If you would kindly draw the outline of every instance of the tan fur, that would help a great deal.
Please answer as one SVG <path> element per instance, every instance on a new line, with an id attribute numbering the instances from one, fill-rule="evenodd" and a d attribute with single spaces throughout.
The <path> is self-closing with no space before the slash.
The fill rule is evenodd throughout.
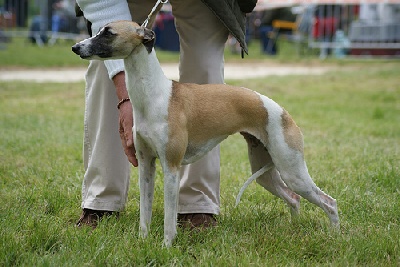
<path id="1" fill-rule="evenodd" d="M 115 23 L 112 28 L 109 29 L 115 34 L 117 34 L 121 36 L 127 36 L 131 42 L 137 44 L 141 43 L 141 40 L 143 40 L 144 34 L 144 29 L 140 27 L 137 23 L 133 22 L 128 24 L 126 23 Z M 119 38 L 114 38 L 113 40 L 117 42 Z M 118 44 L 119 43 L 115 44 L 118 45 Z"/>
<path id="2" fill-rule="evenodd" d="M 303 139 L 302 134 L 300 129 L 296 124 L 290 115 L 286 110 L 283 110 L 283 112 L 281 115 L 283 132 L 285 141 L 288 145 L 289 147 L 302 153 L 303 153 Z"/>
<path id="3" fill-rule="evenodd" d="M 209 85 L 186 84 L 173 82 L 172 95 L 170 99 L 168 123 L 169 123 L 169 143 L 167 149 L 167 157 L 175 162 L 174 164 L 178 164 L 185 153 L 176 155 L 176 145 L 185 150 L 189 140 L 192 145 L 200 145 L 208 140 L 219 136 L 230 135 L 240 131 L 250 131 L 266 141 L 265 130 L 268 119 L 268 114 L 259 96 L 252 91 L 242 88 L 226 85 Z M 258 129 L 262 125 L 264 129 Z"/>
<path id="4" fill-rule="evenodd" d="M 164 244 L 170 247 L 177 233 L 176 228 L 179 187 L 179 173 L 180 165 L 194 162 L 230 135 L 240 131 L 248 142 L 249 156 L 253 174 L 245 184 L 246 187 L 255 178 L 259 184 L 272 193 L 285 200 L 291 209 L 293 215 L 297 215 L 299 208 L 299 195 L 305 198 L 325 211 L 334 226 L 340 227 L 336 200 L 322 192 L 311 179 L 304 161 L 302 134 L 288 113 L 273 101 L 250 90 L 227 85 L 201 85 L 172 82 L 165 76 L 153 51 L 154 32 L 129 21 L 121 21 L 108 24 L 95 36 L 87 39 L 73 46 L 73 51 L 85 59 L 124 59 L 127 87 L 134 111 L 135 123 L 134 131 L 136 137 L 135 141 L 139 162 L 140 210 L 140 227 L 142 236 L 147 237 L 151 220 L 154 189 L 155 168 L 154 164 L 155 158 L 159 157 L 164 173 Z"/>

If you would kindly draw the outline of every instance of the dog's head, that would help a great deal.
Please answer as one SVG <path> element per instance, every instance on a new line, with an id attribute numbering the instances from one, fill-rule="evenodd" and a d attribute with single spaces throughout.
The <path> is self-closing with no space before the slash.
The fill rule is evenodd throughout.
<path id="1" fill-rule="evenodd" d="M 147 51 L 150 53 L 153 49 L 155 38 L 154 32 L 131 21 L 116 21 L 108 24 L 101 28 L 97 34 L 76 44 L 72 47 L 72 51 L 84 59 L 98 59 L 102 60 L 111 59 L 123 59 L 127 57 L 138 47 L 142 45 L 146 47 Z"/>

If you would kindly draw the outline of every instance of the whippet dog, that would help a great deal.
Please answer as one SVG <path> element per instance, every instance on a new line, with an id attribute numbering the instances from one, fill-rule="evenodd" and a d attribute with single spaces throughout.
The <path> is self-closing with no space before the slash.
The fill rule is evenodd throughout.
<path id="1" fill-rule="evenodd" d="M 258 183 L 273 194 L 283 199 L 290 208 L 292 215 L 299 214 L 300 196 L 321 208 L 327 215 L 334 226 L 339 227 L 339 220 L 336 201 L 317 187 L 309 175 L 304 158 L 302 133 L 286 110 L 269 98 L 249 89 L 222 84 L 209 84 L 201 85 L 172 81 L 165 76 L 153 48 L 155 37 L 154 32 L 131 21 L 118 21 L 107 24 L 97 34 L 74 45 L 71 49 L 83 59 L 124 59 L 127 88 L 133 109 L 134 123 L 133 132 L 139 168 L 140 206 L 140 222 L 141 236 L 147 237 L 151 220 L 155 173 L 155 159 L 159 158 L 164 174 L 164 244 L 170 247 L 176 235 L 178 194 L 179 194 L 179 171 L 182 164 L 188 164 L 196 161 L 230 135 L 240 132 L 247 142 L 249 158 L 253 175 L 249 179 L 238 196 L 237 201 L 249 182 L 256 179 Z"/>

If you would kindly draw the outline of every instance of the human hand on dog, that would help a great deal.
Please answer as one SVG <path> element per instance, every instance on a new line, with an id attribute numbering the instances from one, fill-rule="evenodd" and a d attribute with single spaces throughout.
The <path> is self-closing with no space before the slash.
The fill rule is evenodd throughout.
<path id="1" fill-rule="evenodd" d="M 132 130 L 133 124 L 133 113 L 132 106 L 128 100 L 119 105 L 119 132 L 123 148 L 126 155 L 129 161 L 133 166 L 138 167 L 138 162 L 136 156 L 136 151 L 134 145 L 133 134 Z M 114 76 L 113 81 L 116 88 L 116 92 L 119 99 L 127 99 L 128 97 L 125 81 L 125 75 L 123 71 Z"/>
<path id="2" fill-rule="evenodd" d="M 133 116 L 132 107 L 129 102 L 125 102 L 127 103 L 121 105 L 119 111 L 120 109 L 119 118 L 119 131 L 122 144 L 124 151 L 129 161 L 133 166 L 138 167 L 138 162 L 136 156 L 136 151 L 134 145 L 132 128 L 133 126 Z"/>

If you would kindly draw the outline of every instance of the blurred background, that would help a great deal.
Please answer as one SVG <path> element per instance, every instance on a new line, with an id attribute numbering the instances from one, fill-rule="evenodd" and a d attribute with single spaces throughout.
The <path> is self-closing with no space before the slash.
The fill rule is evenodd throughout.
<path id="1" fill-rule="evenodd" d="M 396 57 L 400 56 L 400 0 L 315 0 L 311 1 L 299 0 L 258 0 L 257 6 L 253 12 L 247 15 L 247 39 L 248 43 L 256 42 L 262 54 L 275 56 L 280 53 L 280 45 L 288 42 L 298 55 L 304 55 L 312 51 L 322 59 L 331 56 L 338 58 L 349 56 L 385 56 Z M 52 46 L 63 40 L 79 40 L 88 36 L 84 19 L 75 17 L 75 0 L 0 0 L 0 43 L 4 46 L 14 38 L 25 38 L 34 45 L 43 46 Z M 157 17 L 154 27 L 157 37 L 156 45 L 159 49 L 169 51 L 179 51 L 179 40 L 175 29 L 174 20 L 169 3 L 165 4 Z M 240 48 L 233 37 L 228 39 L 227 47 L 232 54 L 240 53 Z"/>

